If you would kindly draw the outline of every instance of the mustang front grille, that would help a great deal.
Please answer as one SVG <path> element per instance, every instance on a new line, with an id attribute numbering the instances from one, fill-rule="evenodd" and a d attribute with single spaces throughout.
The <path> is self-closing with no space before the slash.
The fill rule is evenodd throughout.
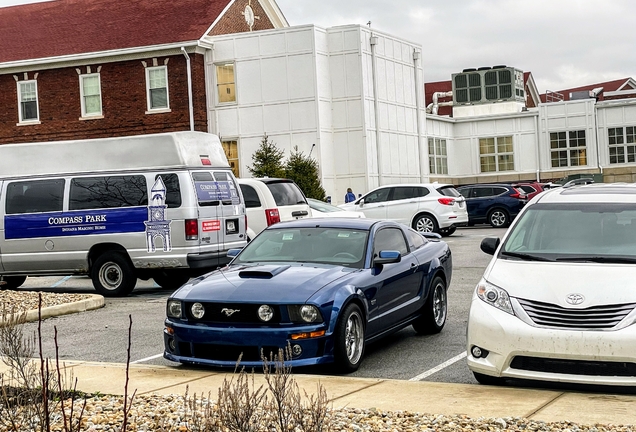
<path id="1" fill-rule="evenodd" d="M 262 321 L 258 318 L 258 308 L 263 304 L 227 303 L 215 303 L 201 302 L 205 309 L 205 315 L 200 319 L 195 319 L 191 312 L 192 302 L 187 302 L 185 305 L 186 312 L 188 319 L 196 322 L 211 323 L 220 323 L 218 324 L 228 323 L 237 324 L 237 323 L 262 325 L 267 324 L 281 324 L 281 317 L 280 308 L 277 306 L 272 306 L 274 311 L 274 315 L 272 319 L 266 323 Z"/>
<path id="2" fill-rule="evenodd" d="M 636 303 L 597 306 L 581 309 L 566 308 L 552 304 L 517 298 L 518 301 L 531 319 L 537 324 L 542 326 L 565 329 L 604 330 L 613 328 L 619 323 L 636 307 Z"/>
<path id="3" fill-rule="evenodd" d="M 516 356 L 511 363 L 510 368 L 538 372 L 576 375 L 597 376 L 609 376 L 632 377 L 636 377 L 636 364 L 625 362 L 589 361 L 558 359 L 531 357 L 521 356 Z"/>

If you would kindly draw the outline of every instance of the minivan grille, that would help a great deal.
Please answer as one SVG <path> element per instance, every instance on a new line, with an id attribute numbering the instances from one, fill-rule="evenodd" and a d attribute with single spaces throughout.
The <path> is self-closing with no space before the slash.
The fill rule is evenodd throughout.
<path id="1" fill-rule="evenodd" d="M 636 376 L 636 364 L 625 362 L 589 361 L 558 359 L 518 356 L 515 356 L 509 367 L 515 369 L 539 372 L 563 374 L 594 376 L 608 376 L 631 377 Z"/>
<path id="2" fill-rule="evenodd" d="M 636 307 L 636 303 L 597 306 L 581 309 L 577 309 L 565 308 L 557 305 L 523 299 L 517 299 L 532 321 L 539 325 L 549 327 L 564 329 L 602 330 L 611 329 L 619 323 Z"/>

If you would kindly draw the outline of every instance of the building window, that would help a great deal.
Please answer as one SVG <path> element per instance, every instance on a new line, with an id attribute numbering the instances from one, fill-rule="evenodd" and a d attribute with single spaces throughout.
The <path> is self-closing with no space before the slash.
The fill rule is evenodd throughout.
<path id="1" fill-rule="evenodd" d="M 164 110 L 169 108 L 169 104 L 167 68 L 166 66 L 159 66 L 157 67 L 150 67 L 146 68 L 146 77 L 148 106 L 148 110 Z"/>
<path id="2" fill-rule="evenodd" d="M 31 81 L 24 81 L 18 82 L 19 117 L 19 123 L 39 120 L 37 92 L 37 82 L 33 80 Z"/>
<path id="3" fill-rule="evenodd" d="M 501 136 L 503 137 L 479 138 L 480 163 L 481 171 L 483 173 L 489 172 L 514 171 L 514 160 L 512 136 Z"/>
<path id="4" fill-rule="evenodd" d="M 611 164 L 630 162 L 636 162 L 636 127 L 621 127 L 617 128 L 609 128 L 608 131 L 609 155 Z"/>
<path id="5" fill-rule="evenodd" d="M 216 65 L 217 91 L 218 95 L 218 102 L 221 103 L 236 102 L 236 100 L 234 70 L 234 64 L 230 63 L 228 64 Z"/>
<path id="6" fill-rule="evenodd" d="M 550 132 L 551 163 L 552 168 L 561 167 L 566 167 L 583 166 L 587 165 L 586 152 L 586 145 L 585 130 L 574 131 Z"/>
<path id="7" fill-rule="evenodd" d="M 448 174 L 447 153 L 446 140 L 438 138 L 428 138 L 429 158 L 429 166 L 431 174 Z"/>
<path id="8" fill-rule="evenodd" d="M 100 81 L 100 75 L 96 73 L 97 74 L 90 74 L 80 75 L 80 83 L 81 103 L 82 117 L 98 116 L 102 116 L 101 88 Z"/>
<path id="9" fill-rule="evenodd" d="M 240 172 L 239 167 L 239 157 L 237 141 L 233 140 L 234 141 L 223 141 L 222 145 L 231 168 L 233 173 L 235 177 L 240 177 L 239 172 Z"/>

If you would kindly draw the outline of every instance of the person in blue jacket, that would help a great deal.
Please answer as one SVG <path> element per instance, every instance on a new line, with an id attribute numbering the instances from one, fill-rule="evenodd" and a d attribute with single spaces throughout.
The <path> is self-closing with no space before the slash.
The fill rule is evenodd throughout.
<path id="1" fill-rule="evenodd" d="M 356 200 L 355 194 L 353 193 L 351 188 L 349 188 L 347 189 L 347 193 L 345 196 L 345 203 L 347 203 L 352 202 Z"/>

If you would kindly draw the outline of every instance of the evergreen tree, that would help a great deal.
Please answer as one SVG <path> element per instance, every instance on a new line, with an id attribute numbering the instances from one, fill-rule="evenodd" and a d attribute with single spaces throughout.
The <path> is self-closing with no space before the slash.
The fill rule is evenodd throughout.
<path id="1" fill-rule="evenodd" d="M 283 150 L 277 148 L 274 142 L 270 141 L 266 133 L 264 134 L 259 147 L 252 156 L 253 167 L 247 167 L 253 177 L 285 177 L 285 166 L 283 162 L 284 154 Z"/>
<path id="2" fill-rule="evenodd" d="M 309 198 L 324 200 L 326 193 L 322 186 L 320 181 L 317 161 L 308 156 L 305 156 L 299 151 L 297 146 L 295 146 L 286 164 L 286 177 L 296 182 L 305 195 Z"/>

